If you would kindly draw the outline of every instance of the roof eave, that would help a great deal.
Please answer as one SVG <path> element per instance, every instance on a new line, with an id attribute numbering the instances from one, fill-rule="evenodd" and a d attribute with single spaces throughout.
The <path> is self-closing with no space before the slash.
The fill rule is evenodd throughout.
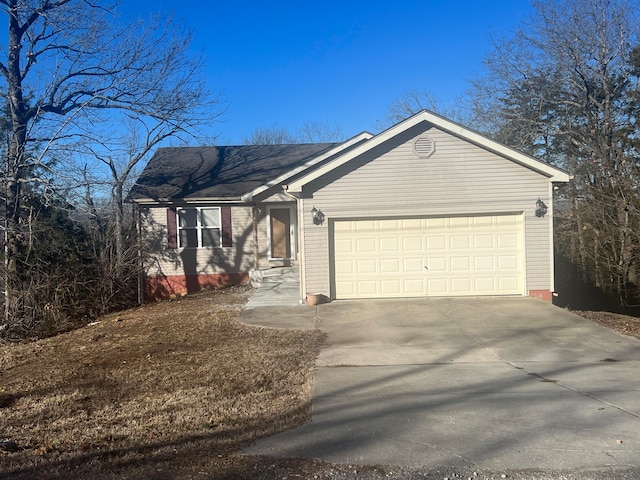
<path id="1" fill-rule="evenodd" d="M 130 201 L 139 205 L 148 206 L 180 205 L 198 204 L 200 205 L 215 204 L 217 205 L 222 204 L 245 204 L 241 197 L 200 197 L 178 198 L 142 198 L 130 199 Z"/>
<path id="2" fill-rule="evenodd" d="M 330 157 L 335 155 L 364 140 L 368 140 L 374 136 L 368 132 L 363 132 L 347 140 L 339 145 L 291 170 L 271 181 L 266 183 L 247 193 L 241 197 L 242 201 L 249 203 L 252 201 L 255 196 L 275 186 L 282 185 L 286 182 L 286 180 L 303 171 L 317 164 Z"/>

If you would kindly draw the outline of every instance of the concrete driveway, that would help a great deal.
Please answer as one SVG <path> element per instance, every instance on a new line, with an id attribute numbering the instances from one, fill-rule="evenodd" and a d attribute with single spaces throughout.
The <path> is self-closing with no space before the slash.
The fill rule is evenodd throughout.
<path id="1" fill-rule="evenodd" d="M 640 466 L 640 341 L 614 332 L 544 302 L 529 298 L 443 298 L 433 299 L 338 302 L 318 306 L 313 316 L 314 324 L 327 334 L 327 345 L 319 355 L 314 376 L 313 422 L 256 443 L 247 453 L 286 457 L 307 457 L 342 463 L 381 464 L 434 467 L 449 466 L 488 469 L 623 469 Z M 270 310 L 264 324 L 278 324 L 278 310 Z M 299 306 L 301 318 L 311 318 L 312 307 Z"/>

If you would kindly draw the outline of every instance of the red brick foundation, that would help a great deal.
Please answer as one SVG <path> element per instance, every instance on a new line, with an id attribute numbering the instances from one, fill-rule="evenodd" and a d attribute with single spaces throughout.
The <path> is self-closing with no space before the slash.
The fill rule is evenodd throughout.
<path id="1" fill-rule="evenodd" d="M 550 302 L 554 301 L 553 300 L 553 292 L 545 290 L 530 290 L 529 292 L 529 296 L 532 297 L 538 298 L 545 301 Z"/>
<path id="2" fill-rule="evenodd" d="M 151 277 L 146 277 L 145 294 L 145 301 L 158 301 L 197 292 L 206 289 L 222 288 L 234 285 L 245 284 L 249 282 L 249 273 L 234 273 L 232 274 L 216 274 L 161 276 Z"/>

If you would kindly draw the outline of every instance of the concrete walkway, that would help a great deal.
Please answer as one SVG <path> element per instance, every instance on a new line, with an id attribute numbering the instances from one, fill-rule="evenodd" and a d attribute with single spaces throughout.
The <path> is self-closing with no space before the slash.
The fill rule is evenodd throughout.
<path id="1" fill-rule="evenodd" d="M 245 453 L 283 457 L 310 457 L 340 463 L 379 464 L 431 467 L 449 466 L 484 469 L 592 469 L 611 472 L 640 467 L 640 341 L 619 334 L 542 301 L 528 298 L 469 298 L 339 302 L 305 308 L 316 311 L 314 324 L 328 335 L 327 345 L 318 356 L 314 377 L 312 423 L 260 441 Z M 289 313 L 273 310 L 265 323 L 276 327 Z"/>
<path id="2" fill-rule="evenodd" d="M 287 329 L 311 329 L 315 328 L 317 309 L 300 303 L 299 267 L 295 267 L 282 267 L 261 271 L 256 290 L 240 315 L 240 321 L 249 325 Z"/>

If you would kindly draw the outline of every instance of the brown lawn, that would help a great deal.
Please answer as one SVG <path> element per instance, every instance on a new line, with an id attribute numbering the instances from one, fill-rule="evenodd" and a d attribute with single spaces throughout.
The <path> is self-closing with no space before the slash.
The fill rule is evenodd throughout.
<path id="1" fill-rule="evenodd" d="M 318 331 L 283 331 L 243 326 L 236 318 L 253 291 L 241 287 L 189 296 L 104 317 L 95 324 L 53 338 L 20 344 L 0 344 L 0 479 L 180 479 L 389 478 L 409 478 L 409 469 L 336 465 L 305 459 L 284 460 L 241 455 L 242 446 L 255 440 L 301 424 L 310 419 L 312 368 L 323 339 Z M 581 315 L 628 334 L 639 336 L 640 319 L 599 312 L 577 312 Z M 421 472 L 419 478 L 442 478 L 442 472 Z"/>
<path id="2" fill-rule="evenodd" d="M 0 478 L 250 478 L 267 460 L 241 456 L 238 452 L 243 444 L 309 421 L 312 365 L 322 342 L 319 332 L 282 331 L 249 327 L 239 323 L 236 318 L 252 291 L 247 288 L 232 288 L 147 306 L 105 317 L 96 324 L 52 338 L 29 343 L 0 345 L 0 440 L 9 440 L 4 450 L 19 449 L 13 452 L 0 451 Z"/>

